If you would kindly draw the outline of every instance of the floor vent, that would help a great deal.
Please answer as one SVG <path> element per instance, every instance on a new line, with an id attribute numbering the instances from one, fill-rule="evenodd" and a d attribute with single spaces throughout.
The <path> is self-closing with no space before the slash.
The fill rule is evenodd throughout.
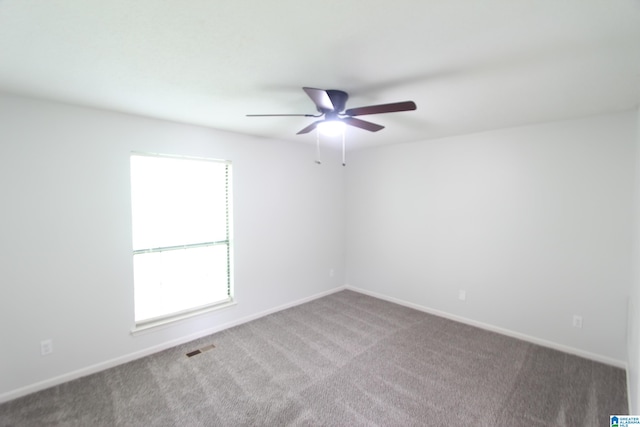
<path id="1" fill-rule="evenodd" d="M 209 345 L 208 345 L 199 349 L 186 353 L 187 358 L 188 357 L 192 357 L 194 356 L 213 349 L 214 347 L 215 349 L 215 345 L 211 344 Z"/>

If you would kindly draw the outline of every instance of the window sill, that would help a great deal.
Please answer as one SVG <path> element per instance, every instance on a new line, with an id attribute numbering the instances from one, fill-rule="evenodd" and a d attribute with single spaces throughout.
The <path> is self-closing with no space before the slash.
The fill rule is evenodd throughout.
<path id="1" fill-rule="evenodd" d="M 165 328 L 173 325 L 181 321 L 213 312 L 233 306 L 237 304 L 233 299 L 219 304 L 204 307 L 186 312 L 184 312 L 154 320 L 144 321 L 137 324 L 131 329 L 131 334 L 135 336 L 143 333 Z"/>

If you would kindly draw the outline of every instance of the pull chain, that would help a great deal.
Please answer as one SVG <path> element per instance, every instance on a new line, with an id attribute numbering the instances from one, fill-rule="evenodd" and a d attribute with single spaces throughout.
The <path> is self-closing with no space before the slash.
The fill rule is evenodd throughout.
<path id="1" fill-rule="evenodd" d="M 316 158 L 315 163 L 319 165 L 321 164 L 320 157 L 320 131 L 318 130 L 316 130 L 317 139 L 316 142 Z"/>
<path id="2" fill-rule="evenodd" d="M 346 166 L 346 162 L 345 145 L 345 132 L 343 132 L 342 135 L 342 165 L 345 166 Z"/>
<path id="3" fill-rule="evenodd" d="M 315 163 L 319 165 L 322 163 L 320 159 L 320 131 L 316 131 L 316 158 Z M 342 134 L 342 165 L 346 167 L 346 137 L 344 131 Z"/>

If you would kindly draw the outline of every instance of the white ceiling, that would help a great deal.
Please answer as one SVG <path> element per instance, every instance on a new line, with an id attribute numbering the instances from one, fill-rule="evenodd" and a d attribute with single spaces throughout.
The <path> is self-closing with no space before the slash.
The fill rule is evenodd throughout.
<path id="1" fill-rule="evenodd" d="M 346 107 L 411 100 L 419 105 L 416 111 L 362 117 L 388 127 L 376 134 L 350 127 L 346 141 L 353 147 L 405 142 L 636 108 L 640 99 L 640 0 L 326 0 L 318 3 L 301 0 L 0 0 L 0 91 L 200 125 L 242 133 L 303 142 L 315 142 L 315 133 L 300 136 L 294 134 L 315 119 L 300 117 L 247 118 L 246 113 L 316 113 L 314 105 L 301 88 L 305 86 L 345 90 L 351 95 Z"/>

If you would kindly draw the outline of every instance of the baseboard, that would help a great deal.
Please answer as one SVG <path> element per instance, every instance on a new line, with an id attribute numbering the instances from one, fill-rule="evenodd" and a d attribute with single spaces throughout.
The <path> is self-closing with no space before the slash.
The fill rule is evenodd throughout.
<path id="1" fill-rule="evenodd" d="M 628 413 L 631 414 L 635 414 L 634 409 L 634 404 L 633 406 L 631 398 L 632 400 L 630 381 L 630 369 L 626 369 L 626 375 L 627 395 Z"/>
<path id="2" fill-rule="evenodd" d="M 348 285 L 345 285 L 346 289 L 411 308 L 424 312 L 479 328 L 539 345 L 571 354 L 619 368 L 627 370 L 627 365 L 625 362 L 571 347 L 542 339 L 511 330 L 499 327 L 452 314 L 428 307 L 412 303 L 396 298 Z"/>
<path id="3" fill-rule="evenodd" d="M 169 341 L 132 353 L 102 362 L 55 377 L 7 392 L 0 395 L 0 403 L 4 403 L 17 398 L 58 385 L 136 360 L 173 347 L 237 326 L 260 318 L 277 312 L 303 304 L 346 289 L 345 285 L 329 290 L 266 310 L 229 322 Z"/>
<path id="4" fill-rule="evenodd" d="M 581 350 L 492 325 L 459 316 L 378 293 L 347 285 L 345 285 L 257 313 L 176 339 L 165 342 L 152 347 L 102 362 L 52 378 L 17 389 L 0 395 L 0 403 L 4 403 L 14 399 L 92 374 L 151 355 L 158 352 L 231 328 L 289 308 L 303 304 L 346 289 L 363 294 L 452 320 L 546 347 L 561 351 L 620 368 L 627 369 L 625 362 Z"/>

